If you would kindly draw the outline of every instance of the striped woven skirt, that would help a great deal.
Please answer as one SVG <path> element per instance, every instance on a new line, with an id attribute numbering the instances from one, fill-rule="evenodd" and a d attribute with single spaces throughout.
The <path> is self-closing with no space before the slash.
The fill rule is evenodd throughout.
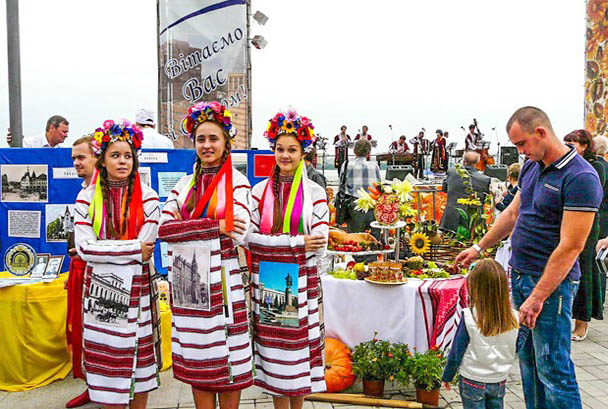
<path id="1" fill-rule="evenodd" d="M 270 247 L 265 243 L 248 242 L 251 255 L 253 284 L 254 348 L 254 358 L 256 373 L 255 384 L 273 395 L 282 396 L 299 396 L 326 391 L 323 357 L 323 343 L 320 307 L 320 281 L 317 274 L 316 257 L 311 256 L 307 259 L 303 246 L 291 247 L 289 237 L 285 236 L 284 245 Z M 261 304 L 259 267 L 260 261 L 265 261 L 294 264 L 298 264 L 298 290 L 297 301 L 298 327 L 280 327 L 260 323 L 260 308 Z M 272 237 L 276 244 L 278 237 Z"/>
<path id="2" fill-rule="evenodd" d="M 88 388 L 91 401 L 103 404 L 126 405 L 135 393 L 149 392 L 159 387 L 159 376 L 160 358 L 156 336 L 158 328 L 158 320 L 153 316 L 151 298 L 151 282 L 148 264 L 135 265 L 115 266 L 121 270 L 132 269 L 133 277 L 127 315 L 127 325 L 123 327 L 90 323 L 86 318 L 83 325 L 84 353 L 84 363 Z M 95 272 L 95 263 L 88 263 L 85 281 L 84 308 L 86 313 L 90 308 L 95 295 L 90 292 Z"/>
<path id="3" fill-rule="evenodd" d="M 252 356 L 243 283 L 236 251 L 230 238 L 224 236 L 220 239 L 199 240 L 180 243 L 169 243 L 169 257 L 173 255 L 172 250 L 175 245 L 198 245 L 209 246 L 211 250 L 209 286 L 210 294 L 209 310 L 176 307 L 173 296 L 172 267 L 169 267 L 171 291 L 172 324 L 173 328 L 172 345 L 173 373 L 175 378 L 189 384 L 195 388 L 212 392 L 222 392 L 240 390 L 253 385 L 252 368 Z M 232 319 L 227 318 L 225 313 L 221 274 L 223 268 L 227 283 L 226 290 L 231 306 Z"/>

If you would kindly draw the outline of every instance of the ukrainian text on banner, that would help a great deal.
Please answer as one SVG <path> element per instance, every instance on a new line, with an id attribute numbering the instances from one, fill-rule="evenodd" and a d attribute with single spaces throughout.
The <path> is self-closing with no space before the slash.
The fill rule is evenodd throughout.
<path id="1" fill-rule="evenodd" d="M 159 6 L 160 116 L 160 132 L 169 135 L 174 139 L 176 147 L 191 148 L 192 144 L 183 128 L 182 123 L 189 106 L 196 102 L 217 100 L 231 110 L 237 131 L 233 149 L 248 149 L 249 103 L 247 69 L 247 9 L 245 0 L 159 0 Z"/>
<path id="2" fill-rule="evenodd" d="M 608 50 L 608 18 L 606 14 L 608 10 L 608 2 L 604 0 L 587 0 L 586 30 L 586 67 L 585 90 L 585 127 L 593 136 L 606 133 L 608 114 L 608 101 L 607 97 L 608 85 L 608 60 L 606 54 Z"/>

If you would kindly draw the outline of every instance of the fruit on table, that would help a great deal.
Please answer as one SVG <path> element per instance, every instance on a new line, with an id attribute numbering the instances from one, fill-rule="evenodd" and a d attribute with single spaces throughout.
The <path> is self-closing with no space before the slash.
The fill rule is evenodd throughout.
<path id="1" fill-rule="evenodd" d="M 377 221 L 382 224 L 386 225 L 390 225 L 395 223 L 399 218 L 401 203 L 397 195 L 392 193 L 387 195 L 386 193 L 380 195 L 377 200 L 376 205 L 374 209 L 374 214 Z"/>
<path id="2" fill-rule="evenodd" d="M 356 280 L 357 278 L 357 274 L 355 271 L 349 270 L 343 270 L 339 269 L 328 273 L 331 275 L 335 278 L 340 279 L 345 279 Z"/>
<path id="3" fill-rule="evenodd" d="M 327 392 L 340 392 L 352 386 L 355 380 L 355 376 L 352 371 L 352 354 L 350 350 L 345 344 L 338 340 L 331 338 L 325 338 L 325 379 L 327 388 Z"/>
<path id="4" fill-rule="evenodd" d="M 407 259 L 406 264 L 409 269 L 413 270 L 417 270 L 422 269 L 424 264 L 424 260 L 422 257 L 418 256 L 414 256 Z"/>
<path id="5" fill-rule="evenodd" d="M 357 263 L 353 265 L 353 270 L 356 272 L 365 271 L 365 263 L 363 262 L 359 263 Z"/>

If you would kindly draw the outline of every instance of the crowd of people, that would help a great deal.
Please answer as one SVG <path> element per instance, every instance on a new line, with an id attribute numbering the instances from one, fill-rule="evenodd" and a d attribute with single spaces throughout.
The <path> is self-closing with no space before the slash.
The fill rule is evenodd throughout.
<path id="1" fill-rule="evenodd" d="M 265 134 L 275 155 L 275 165 L 270 177 L 254 186 L 232 166 L 230 150 L 236 131 L 227 110 L 217 102 L 193 104 L 184 123 L 197 151 L 192 173 L 179 180 L 161 210 L 157 193 L 139 180 L 137 151 L 146 145 L 147 132 L 138 125 L 150 125 L 151 113 L 137 115 L 137 124 L 106 122 L 91 135 L 79 139 L 72 145 L 72 160 L 84 186 L 76 199 L 74 240 L 68 282 L 68 342 L 73 346 L 74 376 L 86 379 L 87 391 L 67 404 L 73 408 L 91 400 L 109 407 L 146 408 L 147 393 L 159 387 L 160 347 L 157 277 L 151 263 L 156 239 L 167 241 L 170 253 L 181 245 L 210 248 L 209 309 L 188 308 L 171 302 L 173 325 L 173 377 L 191 386 L 196 408 L 215 408 L 217 398 L 221 408 L 237 408 L 242 390 L 255 384 L 273 396 L 275 408 L 302 408 L 304 395 L 325 391 L 321 291 L 316 263 L 328 244 L 329 212 L 324 178 L 314 170 L 313 134 L 311 121 L 293 111 L 278 113 L 271 119 Z M 508 168 L 508 190 L 499 208 L 501 213 L 484 238 L 456 256 L 456 263 L 470 268 L 468 282 L 469 300 L 452 345 L 443 378 L 446 389 L 458 369 L 460 375 L 459 386 L 464 407 L 502 407 L 506 378 L 518 355 L 526 408 L 581 408 L 581 399 L 570 353 L 571 342 L 585 340 L 591 319 L 602 319 L 606 280 L 594 261 L 598 251 L 608 247 L 608 201 L 606 139 L 579 129 L 559 139 L 545 113 L 536 107 L 520 107 L 506 124 L 509 139 L 528 160 L 521 166 L 514 164 Z M 297 326 L 279 327 L 261 323 L 263 301 L 256 290 L 264 287 L 261 270 L 265 262 L 292 263 L 298 268 Z M 340 195 L 346 201 L 344 221 L 349 231 L 363 231 L 373 219 L 373 214 L 354 211 L 353 201 L 357 190 L 382 180 L 377 162 L 367 160 L 372 146 L 366 126 L 354 144 L 355 160 L 342 162 Z M 93 278 L 118 266 L 130 270 L 132 277 L 125 328 L 82 321 L 90 310 Z M 449 204 L 440 223 L 443 229 L 454 230 L 450 201 L 463 193 L 462 178 L 452 169 L 448 169 L 444 185 Z M 464 170 L 469 173 L 474 191 L 488 195 L 490 179 L 474 169 L 481 155 L 470 150 L 463 157 Z M 50 117 L 45 137 L 35 143 L 54 148 L 65 140 L 69 124 L 64 117 Z M 507 270 L 493 260 L 476 261 L 486 249 L 511 236 L 512 255 Z M 253 292 L 249 309 L 235 247 L 244 246 L 249 251 Z M 423 135 L 418 135 L 414 149 L 424 149 Z M 344 126 L 337 142 L 349 139 Z M 230 318 L 224 311 L 229 302 Z"/>
<path id="2" fill-rule="evenodd" d="M 606 137 L 594 136 L 583 130 L 577 130 L 560 139 L 556 135 L 546 114 L 538 108 L 524 107 L 515 112 L 507 124 L 509 139 L 528 160 L 523 164 L 515 163 L 508 166 L 505 197 L 495 205 L 500 215 L 486 236 L 458 256 L 456 262 L 472 268 L 468 281 L 470 304 L 459 327 L 444 375 L 447 388 L 458 367 L 460 372 L 460 390 L 465 408 L 498 407 L 505 393 L 506 378 L 518 354 L 527 408 L 581 408 L 581 400 L 570 354 L 571 343 L 585 340 L 591 319 L 602 319 L 607 280 L 594 261 L 599 250 L 608 247 L 608 187 L 606 183 L 607 163 L 604 158 L 607 150 Z M 355 161 L 342 164 L 340 188 L 347 200 L 339 204 L 343 212 L 349 230 L 362 231 L 369 228 L 373 215 L 354 211 L 355 192 L 381 180 L 378 164 L 366 160 L 370 147 L 363 141 L 355 146 Z M 478 134 L 472 124 L 462 164 L 473 189 L 482 200 L 490 193 L 490 179 L 475 167 L 481 159 Z M 447 203 L 440 225 L 445 230 L 456 231 L 459 221 L 457 200 L 468 196 L 462 178 L 454 168 L 449 168 L 442 189 L 447 193 Z M 484 251 L 511 236 L 512 254 L 507 272 L 494 261 L 472 264 Z M 411 143 L 415 153 L 428 151 L 422 131 Z M 409 150 L 404 136 L 391 146 L 395 152 Z M 515 310 L 511 311 L 510 294 Z"/>

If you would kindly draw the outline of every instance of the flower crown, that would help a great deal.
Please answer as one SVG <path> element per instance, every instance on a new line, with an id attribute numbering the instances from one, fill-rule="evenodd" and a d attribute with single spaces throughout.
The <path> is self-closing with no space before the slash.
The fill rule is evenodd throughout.
<path id="1" fill-rule="evenodd" d="M 187 116 L 183 121 L 183 128 L 189 135 L 191 140 L 194 140 L 193 132 L 197 124 L 210 120 L 219 124 L 228 134 L 230 138 L 234 138 L 238 132 L 232 123 L 232 116 L 231 112 L 218 102 L 213 101 L 211 102 L 200 102 L 189 107 Z"/>
<path id="2" fill-rule="evenodd" d="M 269 121 L 267 129 L 264 134 L 273 149 L 278 135 L 287 134 L 294 134 L 304 149 L 309 148 L 314 141 L 314 135 L 313 131 L 314 127 L 311 121 L 306 117 L 299 116 L 295 110 L 289 110 L 287 113 L 279 112 Z"/>
<path id="3" fill-rule="evenodd" d="M 101 156 L 109 144 L 119 141 L 127 142 L 133 146 L 136 151 L 140 149 L 144 137 L 140 128 L 126 120 L 122 120 L 120 125 L 115 123 L 113 120 L 107 120 L 103 122 L 102 128 L 97 128 L 93 134 L 92 149 L 96 156 Z"/>

